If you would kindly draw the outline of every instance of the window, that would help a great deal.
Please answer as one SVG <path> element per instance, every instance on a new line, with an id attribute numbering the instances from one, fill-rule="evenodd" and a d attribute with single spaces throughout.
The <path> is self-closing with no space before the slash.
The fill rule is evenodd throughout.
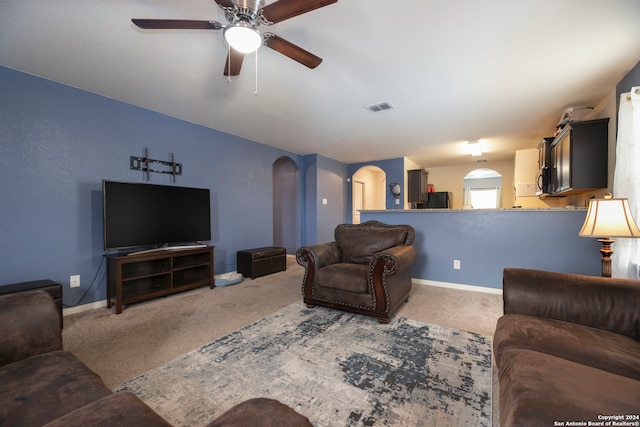
<path id="1" fill-rule="evenodd" d="M 495 170 L 484 168 L 480 168 L 470 172 L 464 177 L 463 184 L 463 207 L 477 209 L 494 209 L 502 207 L 502 196 L 501 192 L 502 180 L 502 176 Z"/>
<path id="2" fill-rule="evenodd" d="M 496 187 L 492 188 L 470 188 L 465 191 L 464 198 L 465 198 L 464 205 L 466 207 L 476 209 L 494 209 L 500 207 L 501 189 L 500 187 Z"/>

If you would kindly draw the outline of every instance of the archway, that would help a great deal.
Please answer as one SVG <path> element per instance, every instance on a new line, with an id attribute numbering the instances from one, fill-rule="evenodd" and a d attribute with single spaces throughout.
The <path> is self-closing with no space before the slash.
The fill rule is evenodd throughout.
<path id="1" fill-rule="evenodd" d="M 352 177 L 352 223 L 356 224 L 360 223 L 360 215 L 359 210 L 384 210 L 386 198 L 386 173 L 380 168 L 376 166 L 368 165 L 362 167 L 355 172 Z"/>
<path id="2" fill-rule="evenodd" d="M 288 254 L 294 254 L 299 246 L 299 169 L 295 162 L 289 157 L 280 157 L 273 163 L 273 244 L 276 246 L 285 247 Z"/>
<path id="3" fill-rule="evenodd" d="M 493 169 L 485 168 L 479 168 L 470 172 L 464 177 L 463 204 L 464 208 L 477 209 L 493 209 L 502 207 L 502 175 Z"/>

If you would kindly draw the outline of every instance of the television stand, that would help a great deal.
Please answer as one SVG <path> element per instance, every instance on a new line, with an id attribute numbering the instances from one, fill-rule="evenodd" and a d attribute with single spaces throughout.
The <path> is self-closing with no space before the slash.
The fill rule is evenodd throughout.
<path id="1" fill-rule="evenodd" d="M 138 252 L 133 254 L 118 254 L 104 255 L 107 259 L 107 307 L 111 308 L 115 303 L 117 315 L 122 312 L 123 306 L 208 285 L 212 290 L 215 286 L 214 275 L 214 246 L 199 246 L 197 247 L 180 247 L 181 250 L 167 250 L 167 248 L 158 248 L 145 253 Z"/>
<path id="2" fill-rule="evenodd" d="M 195 245 L 171 246 L 164 246 L 145 250 L 132 252 L 125 254 L 128 256 L 134 256 L 153 253 L 161 252 L 166 251 L 185 250 L 187 249 L 206 248 L 207 246 L 203 244 Z"/>

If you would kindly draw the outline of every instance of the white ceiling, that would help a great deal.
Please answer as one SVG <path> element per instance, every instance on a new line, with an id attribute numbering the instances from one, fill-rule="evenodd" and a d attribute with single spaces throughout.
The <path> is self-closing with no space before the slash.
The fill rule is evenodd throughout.
<path id="1" fill-rule="evenodd" d="M 229 81 L 222 76 L 227 52 L 220 31 L 190 30 L 140 30 L 131 23 L 130 18 L 166 18 L 226 21 L 222 11 L 213 0 L 1 0 L 0 5 L 0 61 L 2 65 L 299 154 L 317 153 L 349 164 L 404 156 L 427 168 L 476 161 L 462 152 L 463 141 L 482 139 L 488 161 L 512 158 L 514 150 L 536 147 L 539 138 L 551 135 L 565 107 L 597 104 L 640 59 L 640 0 L 345 0 L 268 27 L 260 26 L 323 58 L 323 63 L 313 71 L 266 47 L 259 49 L 256 92 L 256 69 L 254 55 L 246 55 L 240 76 Z M 374 114 L 364 106 L 389 101 L 396 108 Z"/>

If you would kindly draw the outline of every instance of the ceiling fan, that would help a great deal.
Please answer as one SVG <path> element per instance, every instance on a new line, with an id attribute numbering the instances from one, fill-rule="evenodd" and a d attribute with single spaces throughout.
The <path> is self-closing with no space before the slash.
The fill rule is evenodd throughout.
<path id="1" fill-rule="evenodd" d="M 280 37 L 270 32 L 262 33 L 257 29 L 259 25 L 271 25 L 337 2 L 339 0 L 280 0 L 265 6 L 265 0 L 215 0 L 219 7 L 224 11 L 225 17 L 229 24 L 225 25 L 215 21 L 195 20 L 160 19 L 132 19 L 133 23 L 141 29 L 188 29 L 223 30 L 223 36 L 230 47 L 224 71 L 224 76 L 239 76 L 245 54 L 257 50 L 260 46 L 264 45 L 312 69 L 317 67 L 323 60 L 319 57 Z"/>

